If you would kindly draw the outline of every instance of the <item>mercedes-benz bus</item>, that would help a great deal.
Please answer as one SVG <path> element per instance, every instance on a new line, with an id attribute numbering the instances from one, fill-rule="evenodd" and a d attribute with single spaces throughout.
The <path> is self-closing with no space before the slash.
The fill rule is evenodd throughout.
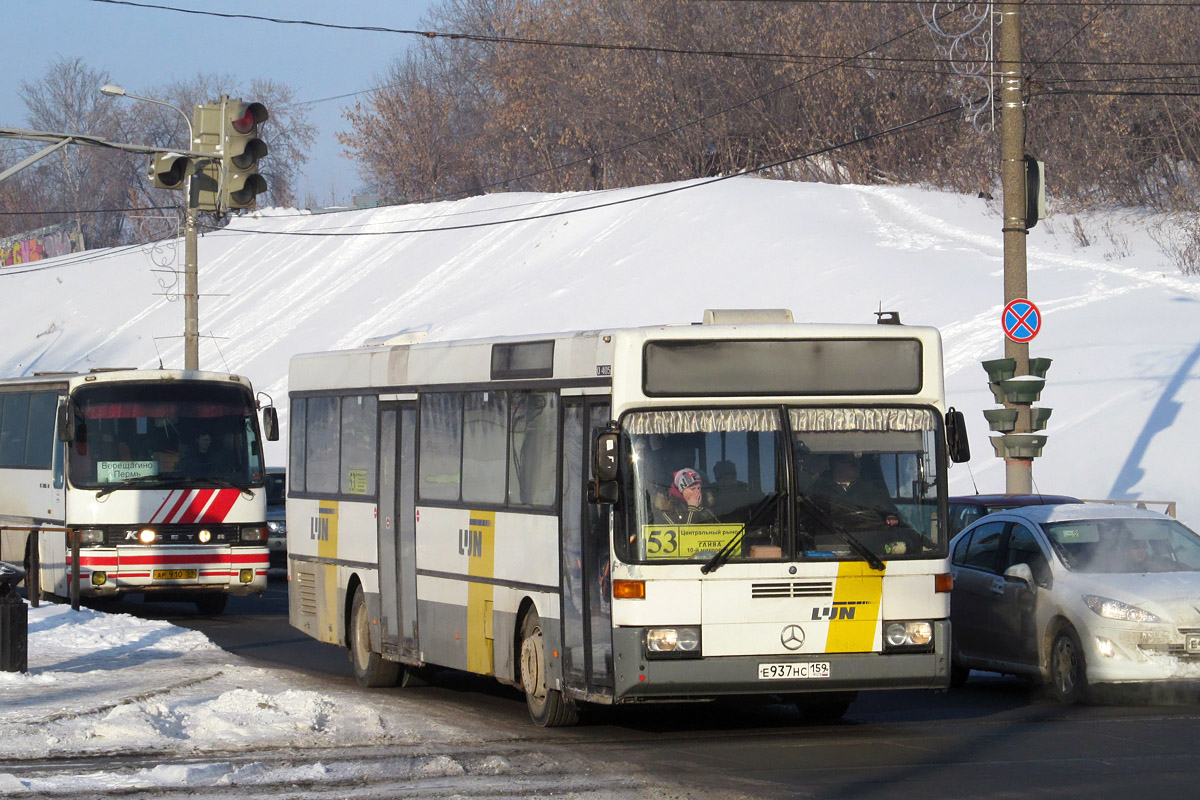
<path id="1" fill-rule="evenodd" d="M 291 361 L 288 523 L 290 623 L 317 639 L 347 647 L 361 685 L 392 685 L 431 665 L 483 674 L 524 689 L 532 720 L 542 725 L 571 725 L 582 705 L 707 699 L 735 695 L 771 696 L 795 703 L 809 716 L 840 717 L 860 689 L 946 688 L 951 670 L 945 475 L 951 460 L 966 458 L 961 414 L 945 408 L 939 331 L 904 325 L 793 324 L 789 312 L 706 311 L 705 322 L 466 341 L 425 341 L 413 333 L 354 349 L 296 356 Z M 851 466 L 857 470 L 854 490 L 837 483 Z"/>

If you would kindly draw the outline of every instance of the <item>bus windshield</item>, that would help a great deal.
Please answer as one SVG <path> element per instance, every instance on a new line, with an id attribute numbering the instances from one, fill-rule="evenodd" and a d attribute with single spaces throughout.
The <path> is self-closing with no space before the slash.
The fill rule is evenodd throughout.
<path id="1" fill-rule="evenodd" d="M 628 563 L 708 562 L 722 549 L 727 562 L 770 560 L 865 560 L 876 564 L 885 559 L 927 558 L 945 554 L 945 538 L 936 522 L 939 492 L 938 415 L 927 408 L 724 408 L 633 412 L 622 420 L 628 464 L 624 480 L 626 536 L 618 536 L 618 555 Z"/>
<path id="2" fill-rule="evenodd" d="M 208 383 L 123 383 L 82 387 L 74 393 L 76 432 L 75 440 L 69 444 L 69 476 L 73 485 L 85 488 L 102 488 L 124 483 L 145 487 L 183 480 L 229 482 L 242 486 L 262 485 L 263 462 L 254 409 L 249 393 L 242 386 Z"/>

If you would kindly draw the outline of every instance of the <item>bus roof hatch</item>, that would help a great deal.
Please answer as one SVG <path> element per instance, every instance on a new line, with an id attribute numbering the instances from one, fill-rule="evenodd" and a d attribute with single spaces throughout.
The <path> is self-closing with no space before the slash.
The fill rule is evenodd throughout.
<path id="1" fill-rule="evenodd" d="M 789 309 L 705 309 L 703 319 L 704 325 L 762 324 L 792 324 L 794 321 L 792 313 Z"/>

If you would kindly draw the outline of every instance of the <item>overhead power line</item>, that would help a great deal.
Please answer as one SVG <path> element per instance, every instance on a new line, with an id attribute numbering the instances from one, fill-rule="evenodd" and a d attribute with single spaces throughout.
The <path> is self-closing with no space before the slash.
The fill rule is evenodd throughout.
<path id="1" fill-rule="evenodd" d="M 385 231 L 285 231 L 251 230 L 229 231 L 225 229 L 209 228 L 214 231 L 221 230 L 224 235 L 268 235 L 279 236 L 326 237 L 380 236 L 458 231 L 529 222 L 607 208 L 660 197 L 778 168 L 791 163 L 815 157 L 848 147 L 914 129 L 961 111 L 962 105 L 955 105 L 920 118 L 843 142 L 768 163 L 743 172 L 724 175 L 658 191 L 598 204 L 528 216 L 436 228 L 412 229 Z"/>
<path id="2" fill-rule="evenodd" d="M 461 32 L 446 32 L 378 26 L 360 26 L 249 14 L 209 11 L 125 0 L 89 0 L 92 2 L 228 19 L 241 19 L 285 25 L 294 25 L 357 32 L 372 32 L 416 36 L 428 39 L 580 49 L 696 56 L 750 60 L 777 61 L 787 63 L 804 63 L 845 59 L 843 55 L 832 54 L 743 51 L 727 49 L 699 49 L 628 43 L 584 42 L 490 35 Z M 1055 62 L 1064 65 L 1108 66 L 1113 65 L 1169 66 L 1200 66 L 1200 62 L 1161 62 L 1139 61 L 1118 62 L 1096 61 Z M 947 63 L 947 59 L 935 57 L 873 56 L 866 52 L 855 57 L 864 61 L 928 63 Z M 1105 4 L 1107 8 L 1138 6 L 1159 7 L 1200 8 L 1200 2 L 1171 3 L 1167 2 L 1148 2 L 1124 3 L 1116 2 Z M 931 4 L 931 0 L 833 0 L 844 3 L 863 2 L 908 5 Z M 1044 0 L 1030 5 L 1048 5 L 1092 7 L 1096 4 L 1069 0 Z M 761 0 L 707 0 L 711 2 L 755 2 Z M 977 3 L 961 2 L 951 12 Z M 814 2 L 818 0 L 775 0 L 779 2 Z M 344 95 L 351 96 L 374 90 L 362 90 Z"/>

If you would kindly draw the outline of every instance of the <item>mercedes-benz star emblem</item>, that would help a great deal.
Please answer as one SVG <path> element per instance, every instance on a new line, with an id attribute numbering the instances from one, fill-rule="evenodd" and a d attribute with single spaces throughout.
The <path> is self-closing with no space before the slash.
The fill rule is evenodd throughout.
<path id="1" fill-rule="evenodd" d="M 785 627 L 781 633 L 781 642 L 785 648 L 791 651 L 799 650 L 803 645 L 805 639 L 803 629 L 798 625 L 792 624 Z"/>

